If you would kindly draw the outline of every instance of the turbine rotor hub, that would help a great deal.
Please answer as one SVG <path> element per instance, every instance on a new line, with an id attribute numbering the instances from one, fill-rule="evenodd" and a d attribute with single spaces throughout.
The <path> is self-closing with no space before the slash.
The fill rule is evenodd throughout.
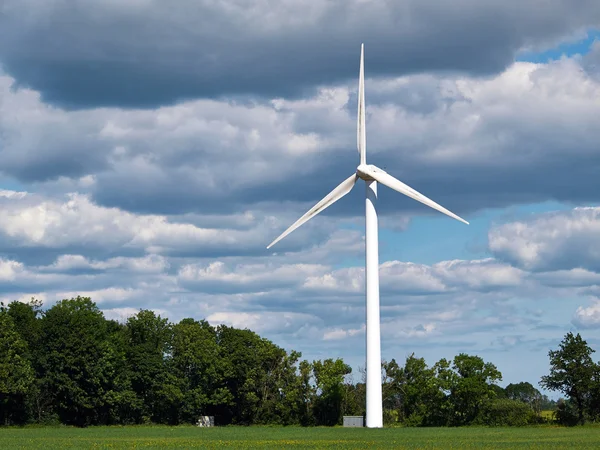
<path id="1" fill-rule="evenodd" d="M 366 181 L 372 181 L 375 179 L 369 174 L 374 172 L 385 173 L 384 171 L 380 169 L 373 165 L 367 164 L 360 164 L 357 168 L 356 173 L 358 177 Z"/>

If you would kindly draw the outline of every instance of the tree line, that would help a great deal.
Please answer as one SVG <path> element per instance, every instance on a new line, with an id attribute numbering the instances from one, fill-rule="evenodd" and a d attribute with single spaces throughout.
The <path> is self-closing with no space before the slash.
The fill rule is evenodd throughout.
<path id="1" fill-rule="evenodd" d="M 125 424 L 194 424 L 202 415 L 215 416 L 215 424 L 338 425 L 344 415 L 365 415 L 364 371 L 356 382 L 352 379 L 351 368 L 340 358 L 311 361 L 303 360 L 300 352 L 285 350 L 250 330 L 221 325 L 214 327 L 206 321 L 189 318 L 173 323 L 150 310 L 142 310 L 122 323 L 106 319 L 91 298 L 79 297 L 60 301 L 44 311 L 41 301 L 33 299 L 28 303 L 15 301 L 0 307 L 0 424 L 11 425 L 33 423 L 83 426 Z M 555 410 L 558 422 L 571 425 L 600 419 L 600 366 L 590 358 L 593 351 L 580 336 L 568 333 L 557 350 L 549 352 L 551 371 L 539 382 L 543 388 L 562 391 L 566 398 L 554 403 L 529 383 L 510 384 L 505 389 L 497 385 L 503 377 L 496 366 L 475 355 L 459 354 L 451 360 L 442 359 L 429 368 L 424 359 L 410 355 L 402 367 L 394 360 L 382 362 L 384 420 L 388 424 L 403 424 L 408 426 L 523 425 L 545 421 L 542 410 Z"/>

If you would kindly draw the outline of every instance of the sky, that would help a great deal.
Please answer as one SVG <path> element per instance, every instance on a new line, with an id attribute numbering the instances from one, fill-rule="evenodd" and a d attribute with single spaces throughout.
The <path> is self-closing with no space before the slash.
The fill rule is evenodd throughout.
<path id="1" fill-rule="evenodd" d="M 470 222 L 468 227 L 382 186 L 379 191 L 382 357 L 402 363 L 412 352 L 431 364 L 465 351 L 495 363 L 503 375 L 501 386 L 526 380 L 535 385 L 549 371 L 548 356 L 568 331 L 579 332 L 596 351 L 600 348 L 600 1 L 580 0 L 576 9 L 570 0 L 522 1 L 363 0 L 295 1 L 185 0 L 170 4 L 156 0 L 4 0 L 0 6 L 0 300 L 42 299 L 47 308 L 64 297 L 90 296 L 110 319 L 124 320 L 144 307 L 175 321 L 188 317 L 250 329 L 309 360 L 340 357 L 353 367 L 354 382 L 361 380 L 365 357 L 364 242 L 364 187 L 360 184 L 347 196 L 269 250 L 265 246 L 357 168 L 356 115 L 360 43 L 365 43 L 367 159 Z"/>

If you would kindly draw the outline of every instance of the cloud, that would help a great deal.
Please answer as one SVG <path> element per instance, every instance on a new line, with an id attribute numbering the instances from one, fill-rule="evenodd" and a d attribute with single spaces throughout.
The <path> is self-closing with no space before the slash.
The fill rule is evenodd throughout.
<path id="1" fill-rule="evenodd" d="M 600 328 L 600 301 L 595 301 L 592 305 L 586 308 L 579 306 L 576 311 L 573 319 L 573 323 L 578 327 L 584 329 L 591 329 Z"/>
<path id="2" fill-rule="evenodd" d="M 356 328 L 344 329 L 340 328 L 330 329 L 329 331 L 325 331 L 323 335 L 323 340 L 327 341 L 330 340 L 338 340 L 359 335 L 364 335 L 366 328 L 365 324 L 360 327 Z"/>
<path id="3" fill-rule="evenodd" d="M 51 265 L 40 269 L 51 272 L 74 273 L 81 273 L 85 272 L 90 273 L 109 272 L 113 272 L 121 270 L 127 270 L 131 272 L 146 275 L 161 273 L 169 268 L 169 262 L 164 256 L 154 254 L 138 258 L 133 258 L 117 257 L 102 261 L 91 261 L 81 255 L 75 255 L 65 254 L 59 256 Z"/>
<path id="4" fill-rule="evenodd" d="M 65 281 L 65 277 L 48 274 L 39 274 L 33 269 L 20 262 L 0 257 L 0 291 L 7 293 L 16 293 L 29 291 L 40 292 L 48 288 L 52 289 L 59 285 Z"/>
<path id="5" fill-rule="evenodd" d="M 1 79 L 0 126 L 0 154 L 4 162 L 0 170 L 42 192 L 56 195 L 74 192 L 87 195 L 96 204 L 144 214 L 206 216 L 213 219 L 224 216 L 236 223 L 248 213 L 258 222 L 267 216 L 276 229 L 271 236 L 276 236 L 356 169 L 354 87 L 330 86 L 303 100 L 277 99 L 265 103 L 198 100 L 149 110 L 106 108 L 71 112 L 44 104 L 35 92 L 11 87 L 15 81 L 6 76 Z M 482 79 L 444 75 L 418 75 L 369 81 L 368 91 L 376 93 L 367 106 L 369 160 L 467 219 L 482 208 L 555 200 L 579 202 L 599 201 L 595 182 L 600 160 L 596 147 L 600 134 L 592 119 L 600 113 L 600 79 L 583 69 L 579 59 L 567 59 L 549 64 L 515 63 L 498 75 Z M 400 215 L 402 224 L 411 216 L 439 214 L 384 187 L 380 190 L 380 215 Z M 326 211 L 323 216 L 353 219 L 363 214 L 363 193 L 360 184 L 351 193 Z M 279 247 L 298 250 L 303 244 L 301 228 Z M 425 103 L 408 95 L 414 87 Z M 60 161 L 77 161 L 73 171 Z"/>
<path id="6" fill-rule="evenodd" d="M 450 4 L 443 1 L 423 3 L 417 0 L 391 1 L 340 0 L 318 3 L 302 0 L 278 2 L 261 1 L 250 4 L 236 0 L 217 2 L 185 0 L 169 6 L 157 0 L 141 0 L 133 2 L 97 1 L 64 2 L 40 0 L 5 0 L 0 18 L 0 59 L 5 69 L 21 83 L 40 91 L 48 102 L 73 107 L 106 106 L 154 106 L 189 98 L 240 95 L 288 96 L 302 93 L 304 89 L 347 79 L 356 75 L 359 44 L 366 41 L 369 75 L 395 75 L 425 71 L 466 71 L 479 74 L 498 72 L 511 63 L 516 52 L 524 48 L 541 48 L 600 23 L 600 8 L 594 0 L 584 0 L 574 9 L 568 0 L 552 0 L 541 8 L 536 4 L 513 0 L 488 2 L 464 0 Z"/>
<path id="7" fill-rule="evenodd" d="M 584 269 L 594 272 L 600 272 L 600 242 L 597 238 L 600 228 L 600 207 L 579 207 L 567 212 L 558 212 L 542 214 L 527 220 L 513 222 L 498 226 L 489 232 L 489 248 L 497 257 L 528 270 L 537 271 Z M 584 270 L 578 270 L 570 275 L 586 276 Z M 597 277 L 589 273 L 587 277 Z"/>
<path id="8" fill-rule="evenodd" d="M 576 268 L 577 269 L 564 270 L 560 270 L 548 272 L 536 273 L 535 277 L 542 285 L 553 287 L 575 287 L 588 286 L 600 283 L 600 273 L 593 272 L 588 270 Z"/>
<path id="9" fill-rule="evenodd" d="M 520 270 L 489 258 L 484 260 L 460 261 L 447 261 L 436 264 L 433 267 L 434 272 L 444 279 L 447 284 L 472 289 L 476 291 L 484 291 L 520 286 L 524 283 L 525 274 Z"/>
<path id="10" fill-rule="evenodd" d="M 382 328 L 386 333 L 388 339 L 406 338 L 411 339 L 420 339 L 428 337 L 438 333 L 438 331 L 435 323 L 419 324 L 415 326 L 402 326 L 403 321 L 392 321 L 390 322 L 386 322 L 382 324 Z"/>
<path id="11" fill-rule="evenodd" d="M 107 167 L 107 155 L 111 150 L 100 138 L 98 128 L 101 124 L 102 111 L 91 111 L 83 114 L 71 113 L 49 106 L 41 101 L 39 92 L 28 89 L 14 90 L 15 84 L 14 79 L 6 76 L 0 70 L 0 154 L 2 158 L 1 172 L 26 182 L 53 179 L 60 176 L 72 178 L 76 178 Z"/>
<path id="12" fill-rule="evenodd" d="M 384 294 L 390 294 L 412 296 L 424 296 L 454 292 L 458 290 L 469 290 L 483 292 L 504 288 L 520 286 L 524 282 L 525 274 L 519 270 L 508 265 L 500 263 L 491 259 L 485 260 L 459 261 L 444 261 L 430 266 L 422 264 L 396 261 L 388 261 L 381 263 L 379 269 L 381 289 Z M 325 291 L 339 293 L 362 293 L 364 289 L 364 268 L 353 267 L 336 270 L 323 275 L 307 277 L 303 287 L 311 291 Z"/>
<path id="13" fill-rule="evenodd" d="M 213 324 L 223 324 L 243 329 L 246 328 L 259 333 L 277 333 L 286 332 L 295 335 L 302 332 L 305 327 L 310 328 L 310 325 L 317 324 L 321 322 L 317 317 L 310 315 L 301 313 L 265 311 L 263 312 L 246 313 L 238 312 L 219 312 L 208 315 L 207 320 Z"/>
<path id="14" fill-rule="evenodd" d="M 102 312 L 105 318 L 109 320 L 115 320 L 122 323 L 126 322 L 129 317 L 136 315 L 139 311 L 139 309 L 127 307 L 123 308 L 119 308 L 103 309 Z"/>
<path id="15" fill-rule="evenodd" d="M 67 299 L 74 298 L 78 296 L 89 297 L 98 305 L 102 305 L 118 303 L 129 303 L 133 297 L 140 294 L 140 291 L 136 289 L 109 288 L 90 291 L 58 291 L 55 295 L 56 299 Z"/>
<path id="16" fill-rule="evenodd" d="M 268 238 L 267 232 L 270 228 L 265 221 L 257 221 L 252 229 L 201 228 L 188 223 L 171 222 L 166 216 L 152 215 L 137 215 L 114 208 L 108 208 L 96 205 L 85 195 L 73 193 L 61 199 L 43 197 L 39 195 L 11 192 L 0 195 L 0 206 L 4 212 L 0 216 L 0 250 L 16 253 L 26 253 L 30 251 L 73 254 L 122 255 L 132 256 L 146 253 L 209 256 L 215 253 L 226 254 L 225 249 L 229 247 L 236 254 L 247 254 L 251 247 L 264 253 L 263 247 Z M 62 259 L 57 262 L 57 269 L 78 264 L 98 269 L 106 268 L 124 263 L 124 260 L 115 259 L 94 265 L 63 254 Z M 153 260 L 138 260 L 139 264 L 166 264 L 156 256 Z"/>
<path id="17" fill-rule="evenodd" d="M 215 261 L 206 266 L 199 266 L 195 264 L 188 264 L 180 268 L 178 275 L 179 282 L 183 287 L 201 289 L 205 292 L 225 292 L 229 293 L 240 292 L 263 292 L 282 287 L 292 288 L 301 283 L 307 277 L 325 270 L 326 266 L 315 264 L 298 264 L 277 266 L 273 264 L 256 264 L 240 265 L 230 268 L 220 261 Z"/>

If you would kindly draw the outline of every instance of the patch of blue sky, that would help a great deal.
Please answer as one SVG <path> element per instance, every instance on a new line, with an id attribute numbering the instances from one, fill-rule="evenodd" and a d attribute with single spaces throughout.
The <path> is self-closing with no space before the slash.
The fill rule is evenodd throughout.
<path id="1" fill-rule="evenodd" d="M 1 176 L 0 174 L 0 190 L 19 191 L 25 191 L 27 190 L 24 185 L 17 181 L 9 177 Z"/>
<path id="2" fill-rule="evenodd" d="M 567 57 L 571 57 L 578 54 L 583 55 L 589 52 L 595 40 L 600 40 L 600 30 L 587 30 L 585 37 L 579 39 L 566 41 L 555 47 L 538 52 L 532 51 L 524 51 L 517 55 L 516 60 L 537 63 L 546 63 L 549 61 L 560 59 L 563 55 Z"/>
<path id="3" fill-rule="evenodd" d="M 532 215 L 553 211 L 561 211 L 571 209 L 573 205 L 552 201 L 541 203 L 517 205 L 506 208 L 498 208 L 482 210 L 472 215 L 462 215 L 471 225 L 466 225 L 440 214 L 413 217 L 407 229 L 403 231 L 390 230 L 380 226 L 379 234 L 380 250 L 380 261 L 396 260 L 430 265 L 440 261 L 459 259 L 483 259 L 491 256 L 487 250 L 487 238 L 489 229 L 496 224 L 525 219 Z M 347 258 L 337 264 L 336 268 L 359 266 L 364 266 L 364 257 Z M 355 226 L 351 228 L 364 231 L 364 227 Z"/>

